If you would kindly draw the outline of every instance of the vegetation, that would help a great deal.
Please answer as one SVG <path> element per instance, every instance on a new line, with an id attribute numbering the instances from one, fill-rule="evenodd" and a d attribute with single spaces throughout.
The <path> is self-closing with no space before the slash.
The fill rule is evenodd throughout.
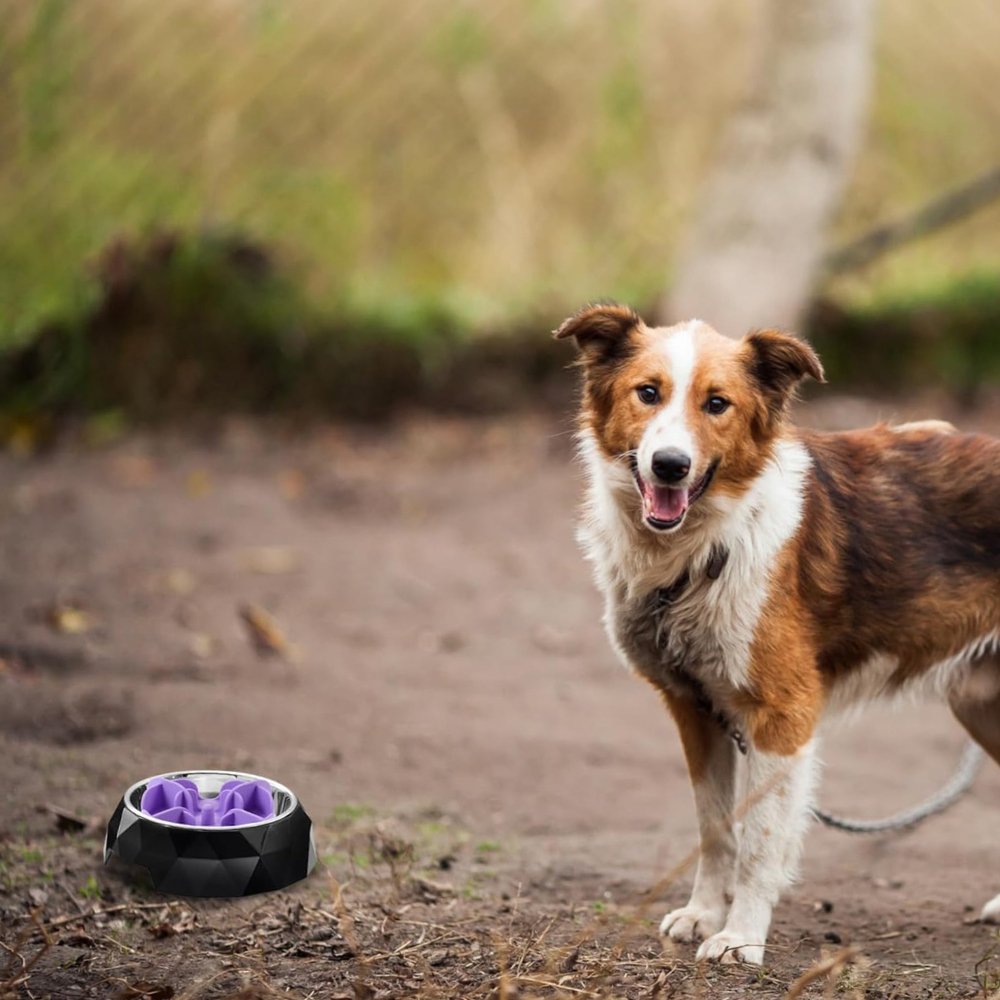
<path id="1" fill-rule="evenodd" d="M 458 395 L 469 361 L 454 352 L 486 335 L 542 328 L 587 299 L 612 296 L 645 305 L 656 301 L 722 119 L 748 74 L 753 4 L 597 0 L 585 7 L 527 0 L 490 11 L 434 0 L 415 6 L 392 0 L 253 0 L 244 4 L 183 0 L 152 6 L 136 1 L 0 0 L 0 342 L 4 410 L 120 409 L 142 417 L 203 403 L 210 382 L 214 406 L 268 407 L 322 400 L 331 412 L 368 416 L 373 373 L 401 403 Z M 871 130 L 835 232 L 847 238 L 1000 161 L 1000 66 L 983 40 L 996 33 L 997 13 L 977 0 L 933 0 L 916 16 L 907 0 L 882 0 Z M 996 314 L 1000 207 L 825 289 L 848 327 L 916 312 L 958 320 L 979 347 L 944 366 L 961 382 L 981 368 Z M 124 254 L 132 284 L 123 301 L 115 256 Z M 530 372 L 551 363 L 540 347 L 528 355 Z M 483 389 L 496 403 L 509 389 Z"/>
<path id="2" fill-rule="evenodd" d="M 823 356 L 828 376 L 834 383 L 850 383 L 869 389 L 899 391 L 911 386 L 946 385 L 965 401 L 971 403 L 981 388 L 1000 381 L 1000 276 L 996 272 L 976 273 L 950 283 L 916 288 L 909 294 L 857 305 L 849 311 L 825 302 L 816 307 L 810 338 Z"/>

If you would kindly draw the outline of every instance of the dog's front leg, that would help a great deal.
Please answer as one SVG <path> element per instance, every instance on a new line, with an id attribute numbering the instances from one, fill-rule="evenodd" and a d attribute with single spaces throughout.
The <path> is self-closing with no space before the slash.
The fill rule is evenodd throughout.
<path id="1" fill-rule="evenodd" d="M 703 943 L 696 954 L 699 959 L 761 964 L 772 911 L 782 890 L 796 877 L 802 841 L 809 818 L 816 771 L 814 745 L 811 741 L 791 755 L 768 753 L 752 747 L 747 756 L 748 783 L 737 860 L 732 904 L 724 928 Z"/>
<path id="2" fill-rule="evenodd" d="M 736 839 L 732 821 L 735 799 L 736 746 L 719 725 L 688 698 L 665 693 L 664 697 L 679 729 L 692 783 L 700 834 L 700 854 L 691 897 L 687 905 L 668 913 L 661 922 L 660 932 L 676 941 L 704 940 L 714 935 L 724 926 L 734 881 L 736 858 Z"/>

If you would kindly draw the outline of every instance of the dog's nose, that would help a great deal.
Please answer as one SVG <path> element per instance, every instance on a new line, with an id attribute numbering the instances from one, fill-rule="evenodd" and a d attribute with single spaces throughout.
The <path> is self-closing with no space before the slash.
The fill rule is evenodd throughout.
<path id="1" fill-rule="evenodd" d="M 656 451 L 653 455 L 651 461 L 651 468 L 656 477 L 665 483 L 670 484 L 680 482 L 690 472 L 691 462 L 690 457 L 674 447 Z"/>

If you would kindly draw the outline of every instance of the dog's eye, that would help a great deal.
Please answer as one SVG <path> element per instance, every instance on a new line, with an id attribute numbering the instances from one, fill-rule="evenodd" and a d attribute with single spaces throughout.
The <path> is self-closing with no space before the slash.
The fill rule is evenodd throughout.
<path id="1" fill-rule="evenodd" d="M 712 415 L 719 415 L 725 412 L 731 406 L 730 402 L 723 397 L 716 395 L 709 397 L 704 407 L 705 411 Z"/>
<path id="2" fill-rule="evenodd" d="M 652 405 L 658 402 L 660 397 L 657 387 L 649 384 L 638 387 L 636 391 L 639 398 L 642 402 L 648 405 Z"/>

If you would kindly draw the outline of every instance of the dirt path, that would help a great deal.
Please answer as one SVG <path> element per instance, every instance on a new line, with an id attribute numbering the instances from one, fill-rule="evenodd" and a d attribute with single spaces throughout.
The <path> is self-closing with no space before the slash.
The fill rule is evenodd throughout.
<path id="1" fill-rule="evenodd" d="M 646 911 L 637 895 L 685 857 L 695 843 L 693 811 L 676 736 L 652 692 L 615 665 L 600 629 L 599 603 L 572 537 L 578 486 L 569 435 L 542 419 L 495 422 L 413 421 L 390 435 L 331 430 L 294 441 L 238 423 L 210 443 L 138 437 L 101 451 L 67 450 L 36 460 L 0 459 L 0 607 L 1 849 L 0 939 L 27 959 L 39 949 L 28 914 L 62 922 L 18 997 L 229 997 L 248 982 L 246 997 L 287 989 L 312 997 L 490 996 L 501 968 L 517 972 L 522 996 L 783 995 L 790 982 L 822 956 L 856 944 L 862 958 L 844 979 L 876 997 L 973 996 L 977 978 L 1000 973 L 996 932 L 963 923 L 1000 884 L 1000 770 L 984 769 L 972 794 L 945 816 L 910 834 L 859 840 L 817 829 L 809 838 L 803 883 L 779 908 L 767 973 L 693 972 L 688 949 L 662 955 L 653 919 L 684 898 L 689 872 L 671 881 Z M 57 833 L 46 803 L 87 816 L 107 817 L 125 786 L 147 774 L 190 767 L 236 767 L 274 776 L 295 788 L 316 822 L 325 869 L 292 892 L 240 902 L 164 905 L 101 868 L 99 835 Z M 824 803 L 869 816 L 910 804 L 939 785 L 955 763 L 963 738 L 941 709 L 929 706 L 895 715 L 879 710 L 827 740 Z M 288 640 L 281 656 L 255 653 L 239 611 L 248 604 L 268 610 Z M 868 418 L 866 405 L 842 403 L 810 414 L 820 424 Z M 343 883 L 354 930 L 337 917 L 327 870 Z M 563 978 L 562 995 L 540 985 Z M 12 954 L 0 983 L 20 966 Z"/>

